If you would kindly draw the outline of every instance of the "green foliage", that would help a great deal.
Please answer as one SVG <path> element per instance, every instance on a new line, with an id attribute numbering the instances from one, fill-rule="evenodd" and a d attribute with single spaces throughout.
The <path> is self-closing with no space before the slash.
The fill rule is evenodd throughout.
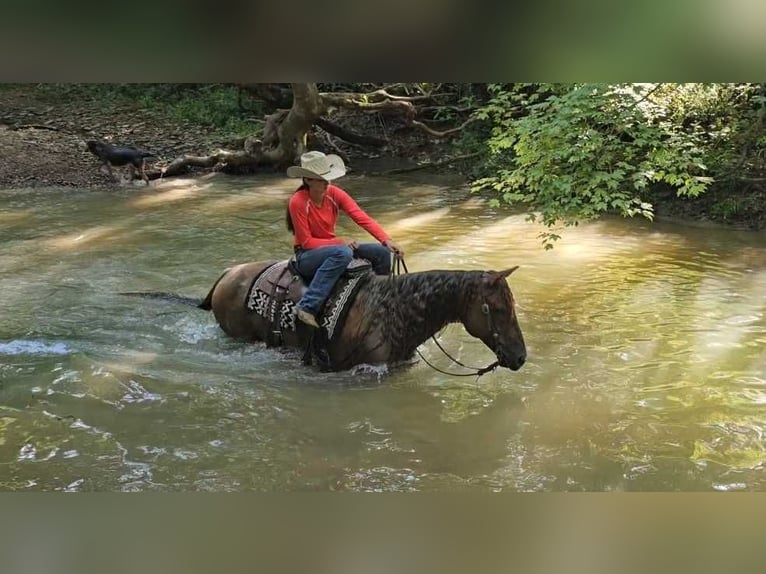
<path id="1" fill-rule="evenodd" d="M 531 219 L 541 221 L 548 228 L 542 235 L 547 249 L 558 236 L 553 232 L 555 225 L 571 225 L 609 213 L 653 218 L 653 197 L 667 202 L 667 185 L 682 199 L 698 197 L 712 187 L 714 191 L 702 204 L 715 219 L 739 218 L 755 205 L 746 196 L 766 181 L 766 84 L 619 84 L 319 83 L 319 91 L 370 93 L 383 89 L 396 96 L 414 96 L 420 120 L 438 129 L 460 125 L 472 114 L 475 120 L 452 139 L 455 155 L 469 155 L 472 159 L 462 164 L 476 191 L 490 194 L 493 206 L 511 204 L 528 212 Z M 52 97 L 91 98 L 104 105 L 128 103 L 146 112 L 147 118 L 169 118 L 184 124 L 183 130 L 204 126 L 213 139 L 225 136 L 255 135 L 259 130 L 264 106 L 231 84 L 38 84 L 40 91 L 50 90 Z M 0 90 L 14 89 L 14 84 L 0 86 Z"/>
<path id="2" fill-rule="evenodd" d="M 727 197 L 713 204 L 710 209 L 711 213 L 716 217 L 725 220 L 731 219 L 743 211 L 741 199 L 731 197 Z"/>
<path id="3" fill-rule="evenodd" d="M 673 121 L 683 122 L 687 129 L 694 132 L 707 148 L 707 163 L 718 180 L 735 180 L 748 175 L 759 177 L 766 168 L 766 132 L 764 124 L 764 113 L 766 109 L 766 89 L 763 84 L 693 84 L 680 86 L 667 106 L 673 114 Z"/>
<path id="4" fill-rule="evenodd" d="M 244 122 L 239 107 L 237 88 L 230 86 L 209 86 L 191 93 L 185 93 L 169 106 L 169 111 L 172 116 L 179 120 L 192 122 L 203 125 L 210 125 L 231 133 L 240 133 L 244 134 L 253 132 L 253 124 Z M 151 106 L 151 101 L 146 103 Z"/>
<path id="5" fill-rule="evenodd" d="M 647 188 L 653 183 L 664 182 L 674 187 L 679 196 L 695 197 L 704 192 L 712 181 L 705 163 L 706 135 L 703 130 L 691 129 L 677 118 L 683 106 L 673 106 L 657 98 L 663 89 L 675 94 L 672 85 L 625 84 L 529 85 L 490 85 L 491 101 L 479 111 L 479 117 L 491 121 L 491 132 L 486 144 L 490 158 L 484 166 L 486 175 L 473 183 L 474 191 L 490 190 L 504 203 L 523 205 L 530 211 L 530 219 L 542 221 L 548 228 L 557 223 L 572 225 L 607 212 L 619 213 L 625 216 L 640 215 L 652 219 L 652 206 L 645 198 Z M 555 236 L 547 232 L 544 236 L 546 244 Z"/>
<path id="6" fill-rule="evenodd" d="M 249 135 L 258 129 L 252 120 L 252 116 L 262 117 L 263 113 L 259 105 L 254 105 L 250 99 L 246 100 L 252 109 L 240 110 L 240 96 L 237 86 L 229 84 L 75 84 L 63 86 L 59 84 L 41 84 L 39 89 L 48 90 L 53 94 L 61 94 L 62 88 L 67 90 L 71 97 L 100 101 L 105 105 L 120 103 L 130 103 L 151 114 L 156 114 L 182 122 L 187 122 L 212 128 L 228 135 Z"/>
<path id="7" fill-rule="evenodd" d="M 727 222 L 745 222 L 752 221 L 752 216 L 759 213 L 763 214 L 764 208 L 763 201 L 763 197 L 758 191 L 747 193 L 737 192 L 721 193 L 718 191 L 711 196 L 712 201 L 707 209 L 707 213 L 712 219 Z"/>

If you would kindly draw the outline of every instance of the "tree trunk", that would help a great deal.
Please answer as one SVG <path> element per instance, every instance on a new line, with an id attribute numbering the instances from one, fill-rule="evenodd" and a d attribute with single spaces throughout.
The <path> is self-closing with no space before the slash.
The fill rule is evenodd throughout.
<path id="1" fill-rule="evenodd" d="M 261 165 L 270 165 L 277 168 L 283 168 L 296 162 L 305 149 L 307 133 L 321 115 L 325 109 L 315 84 L 292 84 L 293 96 L 292 106 L 287 113 L 277 112 L 270 116 L 275 124 L 283 115 L 284 118 L 276 129 L 278 138 L 269 137 L 268 144 L 277 143 L 273 147 L 269 145 L 265 146 L 263 141 L 257 138 L 245 138 L 244 149 L 235 151 L 219 150 L 207 156 L 183 156 L 176 159 L 163 169 L 146 170 L 149 179 L 168 177 L 185 173 L 192 167 L 211 168 L 216 171 L 235 172 L 251 170 Z"/>
<path id="2" fill-rule="evenodd" d="M 322 117 L 333 108 L 345 108 L 367 113 L 393 114 L 403 118 L 405 122 L 432 137 L 443 138 L 459 132 L 476 119 L 470 116 L 460 126 L 442 131 L 438 131 L 415 119 L 419 113 L 414 101 L 422 105 L 446 94 L 406 96 L 393 95 L 384 89 L 379 89 L 366 93 L 318 92 L 317 83 L 291 83 L 292 101 L 289 109 L 278 108 L 267 116 L 261 139 L 253 137 L 246 138 L 242 150 L 219 150 L 207 156 L 183 156 L 174 160 L 163 169 L 146 171 L 150 180 L 185 173 L 191 166 L 237 173 L 251 171 L 261 165 L 269 165 L 280 170 L 297 162 L 307 146 L 307 135 L 315 123 L 336 137 L 356 144 L 380 147 L 388 143 L 381 139 L 354 133 Z M 242 85 L 248 91 L 259 95 L 273 104 L 277 102 L 283 103 L 285 91 L 283 85 L 263 84 Z"/>
<path id="3" fill-rule="evenodd" d="M 279 145 L 273 157 L 275 164 L 281 167 L 297 160 L 305 149 L 307 133 L 324 111 L 324 107 L 315 83 L 309 84 L 292 84 L 293 94 L 293 102 L 292 107 L 279 128 Z"/>

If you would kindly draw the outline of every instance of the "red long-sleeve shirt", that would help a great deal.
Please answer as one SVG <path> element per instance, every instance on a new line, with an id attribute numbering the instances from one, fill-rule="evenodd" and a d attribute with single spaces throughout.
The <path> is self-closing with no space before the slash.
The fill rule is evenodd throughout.
<path id="1" fill-rule="evenodd" d="M 335 235 L 335 225 L 340 211 L 347 213 L 352 220 L 382 243 L 390 239 L 379 224 L 362 210 L 357 204 L 343 189 L 330 184 L 320 206 L 316 205 L 311 199 L 307 189 L 298 189 L 290 199 L 288 206 L 294 229 L 294 246 L 306 249 L 312 249 L 329 245 L 341 245 L 347 242 Z"/>

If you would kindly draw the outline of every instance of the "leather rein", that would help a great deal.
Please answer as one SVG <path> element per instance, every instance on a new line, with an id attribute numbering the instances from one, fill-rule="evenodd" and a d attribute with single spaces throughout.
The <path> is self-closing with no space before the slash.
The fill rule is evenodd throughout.
<path id="1" fill-rule="evenodd" d="M 415 350 L 419 357 L 431 368 L 443 374 L 454 376 L 476 376 L 478 378 L 485 374 L 494 370 L 499 366 L 499 362 L 497 361 L 485 367 L 481 368 L 466 365 L 454 357 L 447 351 L 443 348 L 434 335 L 431 338 L 438 348 L 454 363 L 462 367 L 474 371 L 467 373 L 454 373 L 443 370 L 430 363 L 423 355 L 417 347 Z M 403 257 L 394 253 L 394 274 L 398 275 L 402 274 L 402 268 L 405 274 L 409 272 Z M 485 303 L 482 312 L 486 307 L 487 318 L 491 328 L 491 317 Z"/>

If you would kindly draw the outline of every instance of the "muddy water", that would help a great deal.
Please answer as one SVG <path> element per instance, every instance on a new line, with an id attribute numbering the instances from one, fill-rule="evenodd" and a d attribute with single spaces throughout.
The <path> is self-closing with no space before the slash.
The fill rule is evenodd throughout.
<path id="1" fill-rule="evenodd" d="M 343 184 L 405 249 L 410 270 L 521 267 L 510 279 L 529 349 L 529 361 L 519 372 L 495 371 L 478 380 L 445 376 L 420 363 L 399 372 L 372 367 L 328 375 L 301 366 L 296 354 L 228 340 L 210 314 L 189 307 L 120 296 L 121 291 L 167 291 L 202 298 L 223 268 L 237 262 L 289 256 L 291 240 L 283 226 L 284 206 L 293 186 L 283 178 L 229 178 L 220 175 L 119 190 L 25 190 L 0 193 L 0 489 L 85 491 L 500 490 L 518 491 L 607 490 L 766 490 L 763 468 L 766 455 L 766 236 L 757 233 L 613 219 L 566 230 L 554 251 L 541 249 L 537 226 L 510 212 L 493 209 L 446 179 L 345 177 Z M 491 352 L 455 325 L 442 332 L 441 343 L 465 362 L 482 365 L 492 362 Z M 424 354 L 442 368 L 451 368 L 432 343 L 423 346 Z M 341 231 L 354 235 L 354 225 L 345 221 Z"/>

